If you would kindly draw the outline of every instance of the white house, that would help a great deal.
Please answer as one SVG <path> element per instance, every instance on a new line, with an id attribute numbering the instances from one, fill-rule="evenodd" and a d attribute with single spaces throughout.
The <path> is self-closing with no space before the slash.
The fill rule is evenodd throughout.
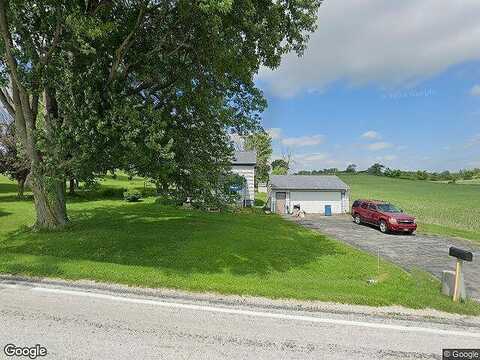
<path id="1" fill-rule="evenodd" d="M 291 213 L 296 205 L 306 213 L 318 213 L 323 214 L 330 210 L 332 214 L 340 214 L 349 212 L 349 186 L 336 176 L 296 175 L 271 175 L 268 193 L 268 204 L 273 212 L 281 214 Z"/>
<path id="2" fill-rule="evenodd" d="M 255 178 L 256 156 L 256 151 L 236 151 L 233 158 L 231 166 L 232 166 L 232 172 L 244 177 L 246 180 L 246 186 L 243 190 L 242 195 L 242 202 L 243 206 L 253 206 L 255 198 Z"/>

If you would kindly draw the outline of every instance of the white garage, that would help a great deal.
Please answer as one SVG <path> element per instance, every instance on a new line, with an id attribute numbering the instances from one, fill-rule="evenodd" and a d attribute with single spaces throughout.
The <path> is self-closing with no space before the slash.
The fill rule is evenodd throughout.
<path id="1" fill-rule="evenodd" d="M 281 176 L 271 176 L 268 195 L 268 202 L 272 211 L 281 214 L 292 213 L 294 206 L 298 206 L 306 213 L 318 213 L 323 214 L 328 211 L 334 214 L 340 214 L 349 212 L 349 186 L 336 176 L 324 175 L 319 176 L 299 175 L 283 175 Z"/>

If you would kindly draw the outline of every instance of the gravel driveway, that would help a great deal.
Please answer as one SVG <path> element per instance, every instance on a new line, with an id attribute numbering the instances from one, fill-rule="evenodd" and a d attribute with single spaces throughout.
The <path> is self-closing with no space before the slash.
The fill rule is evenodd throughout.
<path id="1" fill-rule="evenodd" d="M 411 235 L 383 234 L 376 228 L 366 225 L 358 225 L 353 222 L 351 216 L 345 215 L 327 217 L 311 214 L 302 219 L 288 217 L 305 226 L 343 241 L 355 247 L 376 255 L 379 250 L 380 256 L 407 269 L 419 268 L 427 271 L 441 279 L 443 270 L 454 270 L 455 260 L 447 254 L 450 246 L 455 246 L 475 252 L 473 262 L 464 264 L 465 281 L 471 297 L 480 299 L 480 246 L 466 240 L 426 235 Z"/>

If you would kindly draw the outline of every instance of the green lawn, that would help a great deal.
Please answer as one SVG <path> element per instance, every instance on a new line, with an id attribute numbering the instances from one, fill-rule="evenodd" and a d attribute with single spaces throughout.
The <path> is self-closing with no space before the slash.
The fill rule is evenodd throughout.
<path id="1" fill-rule="evenodd" d="M 1 176 L 0 181 L 0 272 L 72 279 L 88 279 L 148 287 L 163 287 L 236 294 L 245 294 L 279 298 L 313 299 L 346 303 L 377 305 L 397 304 L 415 308 L 430 307 L 447 311 L 480 315 L 480 305 L 475 303 L 453 304 L 448 298 L 441 295 L 439 282 L 425 273 L 408 273 L 388 263 L 381 262 L 378 274 L 376 258 L 321 235 L 286 221 L 275 215 L 265 215 L 258 209 L 236 213 L 210 213 L 166 207 L 155 203 L 152 197 L 138 203 L 127 203 L 121 200 L 90 197 L 88 202 L 81 195 L 69 200 L 69 214 L 73 222 L 63 230 L 51 232 L 33 232 L 26 226 L 33 223 L 34 210 L 30 200 L 18 200 L 15 196 L 16 186 Z M 110 186 L 135 187 L 140 185 L 121 179 L 108 181 Z M 373 286 L 366 284 L 369 278 L 376 278 L 379 282 Z"/>
<path id="2" fill-rule="evenodd" d="M 353 175 L 343 175 L 339 175 L 351 188 L 352 200 L 362 198 L 379 199 L 389 201 L 397 205 L 410 214 L 416 216 L 419 222 L 419 232 L 438 234 L 461 237 L 480 242 L 480 185 L 470 184 L 454 184 L 436 183 L 427 181 L 396 179 L 361 174 Z"/>

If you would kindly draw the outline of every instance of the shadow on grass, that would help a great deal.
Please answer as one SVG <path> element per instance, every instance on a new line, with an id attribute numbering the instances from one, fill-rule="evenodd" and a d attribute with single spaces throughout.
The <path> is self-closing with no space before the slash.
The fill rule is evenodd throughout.
<path id="1" fill-rule="evenodd" d="M 13 195 L 1 196 L 0 197 L 0 201 L 1 203 L 12 202 L 32 202 L 32 204 L 34 200 L 33 195 L 27 195 L 21 196 L 21 197 L 15 194 L 16 195 L 11 194 Z"/>
<path id="2" fill-rule="evenodd" d="M 102 187 L 97 190 L 78 190 L 73 194 L 66 194 L 67 203 L 78 203 L 92 201 L 107 200 L 116 200 L 123 199 L 124 193 L 128 189 L 121 187 L 110 187 Z M 156 196 L 155 189 L 150 188 L 138 187 L 130 188 L 129 187 L 129 191 L 138 191 L 143 197 Z"/>
<path id="3" fill-rule="evenodd" d="M 3 272 L 11 274 L 16 274 L 20 273 L 35 276 L 60 276 L 64 273 L 58 265 L 54 259 L 47 257 L 31 257 L 23 258 L 22 262 L 18 262 L 16 255 L 10 255 L 12 256 L 2 257 L 2 261 L 0 265 Z"/>
<path id="4" fill-rule="evenodd" d="M 52 232 L 33 232 L 23 229 L 10 234 L 0 245 L 0 252 L 7 254 L 17 254 L 54 257 L 59 261 L 70 260 L 76 261 L 85 260 L 98 262 L 151 267 L 186 275 L 198 273 L 219 273 L 228 272 L 238 275 L 265 275 L 273 271 L 284 272 L 292 268 L 307 264 L 321 257 L 345 253 L 337 243 L 274 216 L 243 214 L 205 213 L 197 211 L 188 211 L 147 203 L 136 203 L 117 206 L 91 209 L 81 212 L 71 212 L 73 223 L 63 230 Z M 19 264 L 14 266 L 23 267 Z"/>
<path id="5" fill-rule="evenodd" d="M 5 193 L 17 193 L 17 185 L 12 183 L 0 183 L 0 194 Z"/>
<path id="6" fill-rule="evenodd" d="M 0 217 L 7 216 L 13 214 L 10 212 L 4 211 L 0 209 Z"/>

